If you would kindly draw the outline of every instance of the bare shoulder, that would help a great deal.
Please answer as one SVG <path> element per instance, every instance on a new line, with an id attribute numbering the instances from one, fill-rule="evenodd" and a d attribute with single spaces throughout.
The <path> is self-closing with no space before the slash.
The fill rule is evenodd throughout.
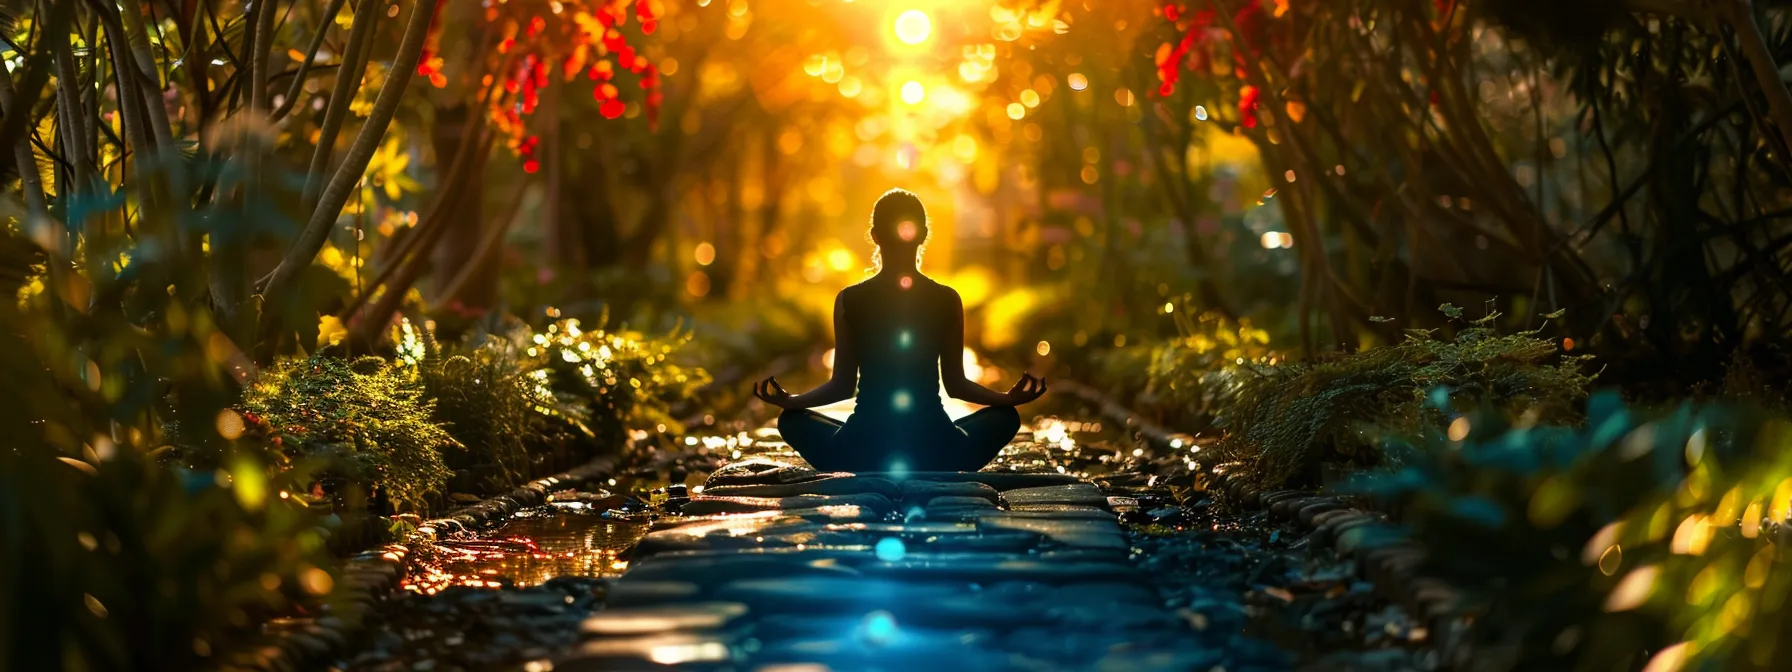
<path id="1" fill-rule="evenodd" d="M 929 288 L 939 301 L 948 305 L 962 305 L 961 297 L 955 289 L 947 285 L 940 283 L 929 278 L 928 280 Z"/>
<path id="2" fill-rule="evenodd" d="M 844 310 L 849 306 L 863 303 L 868 290 L 864 281 L 843 288 L 837 293 L 834 305 L 837 310 Z"/>

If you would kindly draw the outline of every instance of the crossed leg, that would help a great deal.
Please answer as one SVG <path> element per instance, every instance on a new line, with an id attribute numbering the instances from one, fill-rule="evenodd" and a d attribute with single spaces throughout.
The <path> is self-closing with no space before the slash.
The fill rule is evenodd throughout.
<path id="1" fill-rule="evenodd" d="M 1021 424 L 1018 412 L 1014 407 L 985 407 L 952 423 L 961 435 L 962 439 L 937 442 L 922 441 L 923 445 L 911 446 L 914 471 L 976 471 L 989 463 L 1015 436 Z M 839 444 L 837 436 L 844 426 L 842 422 L 807 409 L 787 409 L 779 415 L 778 427 L 783 439 L 816 469 L 823 471 L 849 471 L 882 470 L 880 457 Z"/>

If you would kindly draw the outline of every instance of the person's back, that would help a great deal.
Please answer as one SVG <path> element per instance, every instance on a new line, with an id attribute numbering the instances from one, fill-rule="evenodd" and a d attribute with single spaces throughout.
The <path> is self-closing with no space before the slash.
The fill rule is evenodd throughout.
<path id="1" fill-rule="evenodd" d="M 957 293 L 918 272 L 918 258 L 928 232 L 925 211 L 912 193 L 892 189 L 875 206 L 870 237 L 878 245 L 879 267 L 876 276 L 839 292 L 835 307 L 836 349 L 833 378 L 808 394 L 790 395 L 773 378 L 758 382 L 753 392 L 764 401 L 786 409 L 778 423 L 785 439 L 818 470 L 897 471 L 976 470 L 988 462 L 1014 436 L 1020 425 L 1014 406 L 1034 400 L 1047 389 L 1043 381 L 1026 374 L 1008 394 L 997 393 L 965 378 L 963 366 L 963 308 Z M 851 397 L 856 383 L 857 409 L 844 425 L 806 409 Z M 945 413 L 938 392 L 941 388 L 955 398 L 990 406 L 955 422 Z"/>
<path id="2" fill-rule="evenodd" d="M 960 439 L 940 400 L 940 363 L 945 355 L 942 334 L 951 320 L 946 314 L 958 306 L 956 294 L 948 288 L 918 274 L 907 278 L 911 287 L 903 288 L 900 279 L 876 277 L 842 291 L 841 297 L 848 334 L 859 365 L 856 407 L 841 437 L 868 454 L 901 454 L 913 458 L 905 462 L 930 461 L 909 453 L 927 453 L 919 447 L 927 445 L 950 445 Z"/>
<path id="3" fill-rule="evenodd" d="M 927 278 L 910 279 L 912 286 L 906 289 L 886 278 L 878 277 L 843 290 L 841 295 L 850 337 L 859 356 L 858 413 L 902 413 L 918 407 L 939 406 L 939 363 L 944 355 L 940 334 L 950 320 L 943 313 L 951 309 L 956 297 L 952 290 Z"/>

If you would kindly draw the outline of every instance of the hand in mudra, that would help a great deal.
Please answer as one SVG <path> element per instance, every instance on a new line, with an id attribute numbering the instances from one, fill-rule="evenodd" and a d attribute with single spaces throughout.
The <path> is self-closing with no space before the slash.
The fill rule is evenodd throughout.
<path id="1" fill-rule="evenodd" d="M 1028 373 L 1023 373 L 1022 378 L 1014 384 L 1007 394 L 1015 406 L 1022 405 L 1035 400 L 1041 396 L 1049 389 L 1045 379 L 1035 377 Z"/>
<path id="2" fill-rule="evenodd" d="M 754 396 L 770 405 L 782 408 L 786 408 L 793 396 L 788 392 L 772 376 L 766 379 L 755 383 L 753 390 Z"/>

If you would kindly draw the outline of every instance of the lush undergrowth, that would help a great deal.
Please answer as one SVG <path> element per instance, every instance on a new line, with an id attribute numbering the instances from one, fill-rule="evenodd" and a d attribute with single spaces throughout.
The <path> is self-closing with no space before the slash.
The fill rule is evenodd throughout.
<path id="1" fill-rule="evenodd" d="M 370 507 L 373 512 L 427 512 L 440 506 L 451 485 L 476 493 L 494 492 L 541 474 L 541 465 L 622 450 L 629 442 L 629 429 L 675 427 L 670 408 L 709 379 L 702 369 L 679 365 L 670 359 L 689 339 L 680 331 L 654 338 L 640 333 L 582 329 L 576 318 L 554 322 L 538 333 L 521 328 L 508 337 L 475 335 L 466 343 L 438 343 L 429 327 L 403 322 L 394 330 L 395 355 L 343 358 L 327 350 L 307 357 L 282 359 L 261 373 L 236 406 L 245 428 L 236 448 L 251 447 L 279 470 L 301 463 L 317 464 L 312 480 L 291 485 L 313 500 L 328 498 L 336 509 Z M 189 449 L 177 457 L 186 466 L 213 467 L 217 456 Z"/>
<path id="2" fill-rule="evenodd" d="M 205 669 L 253 646 L 265 618 L 283 614 L 314 614 L 333 598 L 335 583 L 332 537 L 350 520 L 391 513 L 433 513 L 448 505 L 448 492 L 486 493 L 628 444 L 631 431 L 671 424 L 672 407 L 708 379 L 704 371 L 674 362 L 689 336 L 580 329 L 574 319 L 502 336 L 480 335 L 464 343 L 436 343 L 428 328 L 401 323 L 391 356 L 348 356 L 334 347 L 253 370 L 203 313 L 183 312 L 169 319 L 181 328 L 140 329 L 72 311 L 59 295 L 39 293 L 18 304 L 0 301 L 0 371 L 10 383 L 0 392 L 0 419 L 9 442 L 0 463 L 0 669 Z M 40 257 L 22 238 L 0 237 L 0 292 L 15 294 L 22 282 L 41 275 Z M 86 332 L 111 334 L 94 342 L 69 338 Z"/>
<path id="3" fill-rule="evenodd" d="M 1282 356 L 1269 347 L 1269 335 L 1246 319 L 1235 321 L 1213 313 L 1195 315 L 1186 310 L 1172 312 L 1178 336 L 1158 343 L 1106 350 L 1095 357 L 1095 381 L 1105 389 L 1118 390 L 1138 405 L 1158 410 L 1163 420 L 1194 430 L 1204 430 L 1229 410 L 1252 369 L 1280 364 Z"/>
<path id="4" fill-rule="evenodd" d="M 1783 549 L 1792 531 L 1786 524 L 1792 499 L 1792 424 L 1784 416 L 1725 404 L 1686 404 L 1662 409 L 1629 409 L 1613 393 L 1591 399 L 1585 424 L 1574 427 L 1512 425 L 1502 411 L 1461 416 L 1467 433 L 1458 440 L 1438 436 L 1396 448 L 1405 466 L 1360 479 L 1353 488 L 1381 501 L 1411 533 L 1430 547 L 1429 570 L 1467 592 L 1466 609 L 1474 616 L 1477 657 L 1492 669 L 1638 669 L 1691 669 L 1768 670 L 1792 667 L 1792 647 L 1782 640 L 1792 623 L 1782 607 L 1792 591 Z"/>
<path id="5" fill-rule="evenodd" d="M 1453 413 L 1473 408 L 1494 408 L 1514 421 L 1558 423 L 1575 421 L 1593 378 L 1590 357 L 1566 354 L 1557 343 L 1535 330 L 1501 334 L 1490 326 L 1499 314 L 1464 323 L 1450 336 L 1438 337 L 1430 330 L 1411 330 L 1401 343 L 1297 361 L 1270 346 L 1268 334 L 1247 321 L 1172 309 L 1178 335 L 1159 341 L 1098 350 L 1080 368 L 1091 372 L 1089 381 L 1135 408 L 1158 416 L 1157 420 L 1191 432 L 1217 434 L 1218 440 L 1206 458 L 1234 464 L 1264 489 L 1321 483 L 1327 474 L 1386 465 L 1390 457 L 1380 448 L 1386 436 L 1440 435 L 1450 431 Z M 1460 310 L 1444 306 L 1459 321 Z"/>
<path id="6" fill-rule="evenodd" d="M 1216 459 L 1241 462 L 1262 488 L 1319 482 L 1321 464 L 1360 468 L 1384 464 L 1389 457 L 1378 448 L 1385 435 L 1429 435 L 1449 431 L 1451 408 L 1488 407 L 1514 420 L 1555 423 L 1575 420 L 1592 379 L 1586 371 L 1586 357 L 1564 355 L 1555 343 L 1530 331 L 1503 335 L 1483 326 L 1471 326 L 1444 340 L 1413 332 L 1400 344 L 1309 362 L 1251 366 L 1240 375 L 1239 388 L 1220 418 L 1226 433 L 1216 448 Z"/>

